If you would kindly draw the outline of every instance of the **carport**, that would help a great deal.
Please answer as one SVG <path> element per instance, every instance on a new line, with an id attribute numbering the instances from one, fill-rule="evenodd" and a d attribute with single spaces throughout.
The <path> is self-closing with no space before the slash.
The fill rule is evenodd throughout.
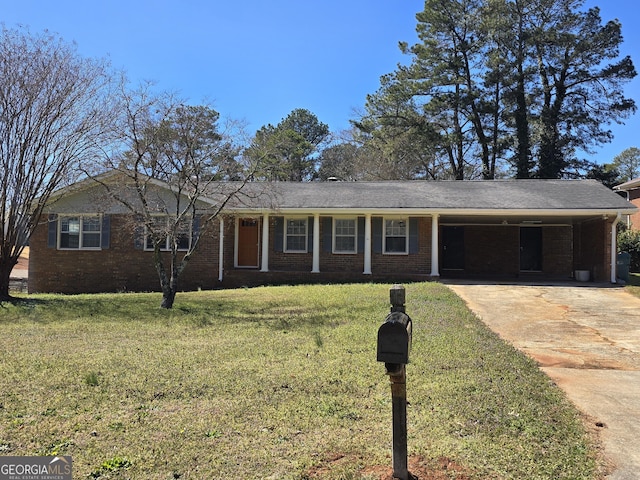
<path id="1" fill-rule="evenodd" d="M 564 280 L 575 278 L 577 272 L 586 272 L 590 280 L 615 282 L 616 260 L 615 256 L 616 226 L 622 216 L 608 212 L 558 211 L 516 212 L 505 210 L 490 214 L 448 215 L 444 214 L 439 217 L 439 237 L 440 276 L 444 278 L 485 278 L 532 279 L 540 278 Z"/>

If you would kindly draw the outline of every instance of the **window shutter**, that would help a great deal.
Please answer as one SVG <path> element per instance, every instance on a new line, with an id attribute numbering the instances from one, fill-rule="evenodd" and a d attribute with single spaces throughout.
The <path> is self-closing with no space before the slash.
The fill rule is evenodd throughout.
<path id="1" fill-rule="evenodd" d="M 200 216 L 194 216 L 192 220 L 191 240 L 192 244 L 192 245 L 198 240 L 200 232 Z"/>
<path id="2" fill-rule="evenodd" d="M 134 248 L 138 250 L 143 250 L 145 245 L 145 228 L 143 222 L 142 216 L 135 216 L 134 239 Z"/>
<path id="3" fill-rule="evenodd" d="M 372 217 L 372 225 L 373 247 L 373 253 L 382 253 L 383 235 L 383 217 Z"/>
<path id="4" fill-rule="evenodd" d="M 417 254 L 419 251 L 419 237 L 418 218 L 414 217 L 409 218 L 409 254 Z"/>
<path id="5" fill-rule="evenodd" d="M 332 253 L 332 224 L 333 222 L 332 217 L 323 217 L 322 223 L 323 239 L 323 251 L 327 253 Z"/>
<path id="6" fill-rule="evenodd" d="M 313 246 L 314 224 L 314 216 L 309 216 L 307 222 L 308 220 L 308 226 L 307 230 L 308 234 L 308 252 L 313 252 Z"/>
<path id="7" fill-rule="evenodd" d="M 110 215 L 102 215 L 101 236 L 101 249 L 110 249 Z"/>
<path id="8" fill-rule="evenodd" d="M 357 217 L 357 252 L 363 252 L 365 244 L 365 217 Z"/>
<path id="9" fill-rule="evenodd" d="M 284 244 L 284 217 L 274 217 L 274 251 L 279 252 L 283 252 Z"/>
<path id="10" fill-rule="evenodd" d="M 49 214 L 48 219 L 48 231 L 47 248 L 57 248 L 57 234 L 58 218 L 57 214 Z"/>

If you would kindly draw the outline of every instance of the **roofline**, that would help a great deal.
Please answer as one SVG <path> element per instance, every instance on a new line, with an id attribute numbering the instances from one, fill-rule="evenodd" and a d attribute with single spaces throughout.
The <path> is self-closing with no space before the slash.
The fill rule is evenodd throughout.
<path id="1" fill-rule="evenodd" d="M 633 190 L 639 188 L 640 188 L 640 178 L 637 178 L 630 180 L 621 184 L 617 185 L 613 187 L 613 190 L 620 191 L 626 191 Z"/>
<path id="2" fill-rule="evenodd" d="M 631 215 L 640 210 L 636 207 L 625 208 L 597 209 L 496 209 L 448 208 L 350 208 L 305 208 L 300 208 L 286 208 L 276 209 L 258 208 L 254 209 L 244 208 L 226 208 L 223 213 L 244 214 L 254 214 L 304 215 L 317 213 L 321 215 L 361 215 L 365 214 L 380 215 L 407 215 L 411 216 L 456 215 L 514 216 L 533 215 L 556 216 L 601 216 Z"/>

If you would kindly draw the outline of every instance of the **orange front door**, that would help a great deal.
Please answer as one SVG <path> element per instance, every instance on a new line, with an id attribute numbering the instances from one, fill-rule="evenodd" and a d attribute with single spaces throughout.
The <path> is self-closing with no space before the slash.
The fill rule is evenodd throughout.
<path id="1" fill-rule="evenodd" d="M 238 267 L 258 267 L 259 241 L 259 220 L 251 218 L 239 218 L 238 243 Z"/>

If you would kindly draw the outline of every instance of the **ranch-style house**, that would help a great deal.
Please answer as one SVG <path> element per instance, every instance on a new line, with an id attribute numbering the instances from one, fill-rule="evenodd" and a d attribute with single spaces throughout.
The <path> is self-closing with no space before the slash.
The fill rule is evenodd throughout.
<path id="1" fill-rule="evenodd" d="M 430 280 L 449 277 L 539 281 L 576 279 L 603 282 L 616 282 L 616 224 L 639 209 L 595 180 L 497 180 L 483 181 L 277 182 L 249 182 L 225 207 L 215 221 L 203 229 L 200 219 L 220 205 L 217 190 L 203 197 L 180 239 L 185 250 L 197 234 L 200 244 L 180 279 L 179 288 L 183 290 L 227 288 L 276 284 L 380 281 L 399 282 Z M 104 173 L 100 182 L 89 178 L 54 193 L 30 241 L 29 292 L 75 293 L 159 290 L 159 283 L 145 233 L 133 220 L 134 216 L 115 201 L 105 201 L 104 183 L 118 175 Z M 159 197 L 171 187 L 156 182 Z"/>

